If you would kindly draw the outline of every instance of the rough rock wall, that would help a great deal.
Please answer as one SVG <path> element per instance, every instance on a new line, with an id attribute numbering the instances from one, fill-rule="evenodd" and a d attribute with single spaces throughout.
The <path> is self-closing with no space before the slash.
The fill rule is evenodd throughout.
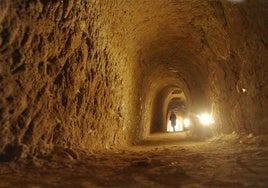
<path id="1" fill-rule="evenodd" d="M 223 41 L 227 43 L 213 47 L 215 51 L 214 63 L 210 64 L 212 70 L 211 79 L 211 96 L 214 111 L 219 122 L 219 130 L 225 132 L 236 131 L 242 133 L 246 133 L 263 134 L 268 133 L 267 120 L 268 115 L 267 111 L 268 107 L 267 98 L 267 88 L 268 78 L 267 80 L 268 65 L 267 61 L 268 57 L 268 50 L 267 46 L 268 42 L 268 2 L 260 0 L 258 1 L 245 1 L 241 3 L 233 3 L 226 1 L 221 1 L 221 3 L 214 3 L 216 18 L 222 22 L 222 28 L 217 29 L 223 32 L 215 32 L 214 37 L 215 41 Z M 226 33 L 223 35 L 217 35 L 220 33 Z"/>
<path id="2" fill-rule="evenodd" d="M 0 116 L 0 160 L 12 160 L 28 154 L 46 153 L 52 150 L 55 146 L 60 147 L 92 149 L 99 149 L 108 148 L 117 144 L 124 144 L 130 142 L 129 129 L 125 122 L 128 116 L 123 114 L 129 109 L 128 89 L 124 89 L 124 84 L 128 85 L 128 78 L 123 81 L 123 77 L 131 75 L 130 69 L 126 69 L 127 60 L 120 50 L 121 41 L 112 39 L 113 32 L 117 32 L 113 27 L 115 23 L 109 22 L 113 16 L 111 2 L 87 1 L 83 0 L 75 1 L 71 0 L 57 1 L 52 0 L 48 1 L 43 0 L 29 1 L 13 1 L 5 0 L 0 2 Z M 116 49 L 112 45 L 117 45 Z"/>

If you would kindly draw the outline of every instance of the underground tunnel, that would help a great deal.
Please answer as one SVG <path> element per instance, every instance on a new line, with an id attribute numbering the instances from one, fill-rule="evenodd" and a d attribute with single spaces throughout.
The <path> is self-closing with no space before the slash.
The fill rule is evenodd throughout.
<path id="1" fill-rule="evenodd" d="M 268 1 L 264 0 L 98 0 L 0 0 L 0 180 L 0 187 L 250 187 L 268 187 L 268 63 Z M 177 121 L 170 120 L 173 112 Z"/>

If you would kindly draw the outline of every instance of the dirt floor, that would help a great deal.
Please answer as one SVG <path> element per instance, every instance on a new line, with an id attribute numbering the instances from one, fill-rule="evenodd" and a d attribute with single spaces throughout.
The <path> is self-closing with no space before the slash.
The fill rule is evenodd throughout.
<path id="1" fill-rule="evenodd" d="M 181 187 L 185 188 L 204 187 L 248 187 L 252 188 L 261 187 L 268 187 L 268 147 L 266 144 L 268 140 L 267 136 L 260 136 L 246 135 L 242 137 L 234 133 L 229 135 L 216 137 L 206 141 L 189 139 L 183 132 L 177 133 L 156 134 L 151 136 L 140 145 L 124 149 L 115 149 L 102 152 L 86 153 L 60 149 L 55 154 L 38 158 L 34 158 L 15 163 L 0 163 L 0 187 L 27 187 L 36 188 L 59 187 L 133 187 Z"/>

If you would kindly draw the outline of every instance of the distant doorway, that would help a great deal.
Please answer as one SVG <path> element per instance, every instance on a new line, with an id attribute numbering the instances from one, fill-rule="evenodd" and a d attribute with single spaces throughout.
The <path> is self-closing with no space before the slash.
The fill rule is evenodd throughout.
<path id="1" fill-rule="evenodd" d="M 183 121 L 181 117 L 176 114 L 177 120 L 176 118 L 176 122 L 175 131 L 183 131 Z M 167 132 L 173 132 L 173 128 L 171 124 L 171 122 L 168 118 L 167 125 Z"/>

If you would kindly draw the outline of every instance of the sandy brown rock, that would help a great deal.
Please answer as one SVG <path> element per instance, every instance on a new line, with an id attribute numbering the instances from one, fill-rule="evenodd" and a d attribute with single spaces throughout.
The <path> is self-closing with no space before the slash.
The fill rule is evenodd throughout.
<path id="1" fill-rule="evenodd" d="M 268 3 L 264 0 L 249 0 L 241 2 L 200 0 L 182 1 L 167 0 L 163 1 L 103 1 L 71 0 L 57 1 L 53 0 L 17 1 L 1 0 L 0 5 L 0 144 L 1 159 L 11 161 L 31 155 L 47 155 L 57 147 L 71 149 L 68 151 L 83 150 L 97 151 L 136 143 L 153 131 L 166 131 L 167 114 L 170 112 L 172 105 L 184 105 L 190 113 L 212 112 L 215 118 L 217 133 L 230 133 L 234 131 L 241 133 L 258 135 L 268 133 L 267 61 L 268 19 Z"/>

